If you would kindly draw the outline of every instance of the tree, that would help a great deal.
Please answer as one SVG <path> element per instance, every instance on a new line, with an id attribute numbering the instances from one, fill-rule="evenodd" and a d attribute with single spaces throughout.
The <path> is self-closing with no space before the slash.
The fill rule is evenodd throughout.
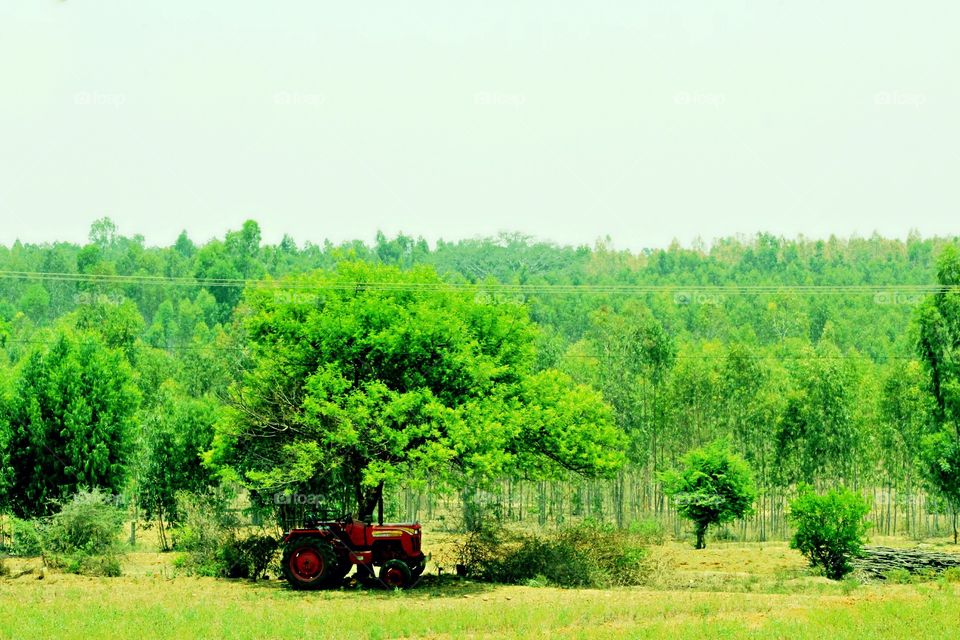
<path id="1" fill-rule="evenodd" d="M 178 520 L 176 494 L 181 491 L 199 493 L 216 483 L 211 470 L 203 464 L 202 454 L 210 448 L 213 435 L 213 425 L 218 415 L 218 408 L 211 400 L 191 398 L 178 391 L 171 382 L 162 387 L 160 403 L 147 419 L 142 465 L 138 478 L 140 503 L 144 508 L 148 518 L 154 517 L 158 519 L 161 547 L 167 549 L 165 526 Z"/>
<path id="2" fill-rule="evenodd" d="M 863 519 L 869 511 L 869 504 L 859 495 L 846 489 L 832 490 L 823 495 L 817 495 L 808 484 L 800 488 L 799 496 L 790 503 L 789 519 L 796 528 L 790 544 L 791 548 L 797 549 L 810 560 L 812 566 L 820 566 L 828 578 L 837 580 L 853 569 L 849 561 L 862 550 L 868 525 Z"/>
<path id="3" fill-rule="evenodd" d="M 592 314 L 589 336 L 601 358 L 598 386 L 615 409 L 618 423 L 630 437 L 630 456 L 633 461 L 646 462 L 651 453 L 656 464 L 663 419 L 664 383 L 676 360 L 677 352 L 675 341 L 658 320 L 644 307 L 637 304 L 629 304 L 622 314 L 613 313 L 605 307 Z"/>
<path id="4" fill-rule="evenodd" d="M 126 360 L 119 351 L 106 347 L 97 336 L 64 330 L 57 335 L 52 345 L 37 347 L 27 355 L 14 376 L 13 388 L 0 413 L 7 426 L 9 441 L 6 475 L 8 480 L 7 498 L 14 513 L 22 517 L 30 517 L 49 512 L 53 501 L 84 488 L 102 488 L 116 494 L 122 489 L 125 481 L 137 395 Z"/>
<path id="5" fill-rule="evenodd" d="M 261 492 L 310 492 L 342 507 L 352 503 L 359 518 L 369 520 L 387 486 L 411 485 L 428 479 L 455 487 L 509 475 L 541 477 L 567 470 L 592 475 L 611 475 L 621 466 L 623 441 L 600 394 L 551 369 L 534 373 L 534 329 L 524 306 L 513 304 L 480 304 L 471 292 L 446 289 L 434 271 L 421 267 L 406 272 L 392 267 L 346 262 L 335 271 L 283 281 L 282 285 L 311 295 L 290 296 L 272 286 L 249 291 L 241 314 L 250 352 L 246 372 L 233 389 L 230 411 L 219 424 L 211 460 L 223 466 L 224 473 Z"/>
<path id="6" fill-rule="evenodd" d="M 929 391 L 928 377 L 919 360 L 895 361 L 883 378 L 881 395 L 879 399 L 878 443 L 880 451 L 881 466 L 888 488 L 895 487 L 907 491 L 906 509 L 907 523 L 911 527 L 916 510 L 912 496 L 919 476 L 922 480 L 927 468 L 922 457 L 924 439 L 930 432 L 935 401 Z M 883 532 L 893 532 L 890 521 L 891 505 L 886 503 L 886 526 Z M 877 527 L 884 526 L 883 509 Z"/>
<path id="7" fill-rule="evenodd" d="M 857 380 L 851 366 L 834 346 L 821 342 L 816 350 L 808 349 L 804 358 L 796 363 L 793 388 L 786 395 L 786 405 L 776 433 L 777 445 L 777 460 L 781 480 L 787 482 L 797 481 L 812 482 L 820 476 L 835 478 L 852 478 L 857 460 L 850 452 L 859 450 L 860 435 L 855 417 Z"/>
<path id="8" fill-rule="evenodd" d="M 960 435 L 960 253 L 952 244 L 943 248 L 937 262 L 938 283 L 942 289 L 928 298 L 921 307 L 919 314 L 919 335 L 918 346 L 921 357 L 931 375 L 931 389 L 937 404 L 937 420 L 943 426 L 950 426 Z"/>
<path id="9" fill-rule="evenodd" d="M 117 239 L 117 228 L 114 222 L 108 217 L 104 217 L 93 222 L 91 225 L 88 238 L 91 244 L 95 245 L 102 250 L 112 247 L 115 243 Z"/>
<path id="10" fill-rule="evenodd" d="M 957 519 L 960 508 L 960 254 L 954 246 L 947 245 L 937 260 L 937 277 L 941 289 L 926 300 L 919 313 L 919 334 L 918 347 L 923 361 L 930 375 L 932 394 L 936 402 L 934 417 L 940 432 L 924 438 L 923 454 L 928 479 L 932 487 L 945 498 L 952 508 L 953 516 L 954 542 L 958 542 Z"/>
<path id="11" fill-rule="evenodd" d="M 944 498 L 949 505 L 952 513 L 952 523 L 954 544 L 958 544 L 958 512 L 960 512 L 960 441 L 947 429 L 928 436 L 923 439 L 922 457 L 925 463 L 926 476 L 933 489 Z"/>
<path id="12" fill-rule="evenodd" d="M 665 492 L 673 500 L 680 515 L 693 521 L 695 528 L 697 549 L 706 548 L 705 538 L 709 526 L 724 524 L 751 514 L 757 493 L 752 472 L 744 460 L 729 451 L 728 444 L 721 439 L 703 448 L 691 450 L 681 459 L 681 468 L 663 473 L 660 477 Z"/>

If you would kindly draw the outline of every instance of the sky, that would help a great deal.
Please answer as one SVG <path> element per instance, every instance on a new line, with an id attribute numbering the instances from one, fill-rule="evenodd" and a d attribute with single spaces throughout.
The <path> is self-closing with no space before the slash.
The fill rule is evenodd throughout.
<path id="1" fill-rule="evenodd" d="M 177 0 L 1 0 L 0 5 L 0 242 L 85 241 L 91 221 L 109 215 L 124 235 L 142 234 L 149 245 L 169 245 L 183 229 L 202 242 L 255 218 L 269 243 L 289 232 L 298 242 L 373 238 L 377 230 L 448 240 L 517 232 L 565 244 L 590 244 L 608 235 L 616 248 L 636 249 L 757 232 L 814 237 L 959 233 L 960 62 L 960 3 L 953 1 L 812 0 L 639 2 L 635 1 L 423 0 L 372 2 Z"/>

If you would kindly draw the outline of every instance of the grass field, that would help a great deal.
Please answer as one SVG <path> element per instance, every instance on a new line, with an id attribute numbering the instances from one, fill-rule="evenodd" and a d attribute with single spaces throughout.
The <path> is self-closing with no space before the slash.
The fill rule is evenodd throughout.
<path id="1" fill-rule="evenodd" d="M 178 576 L 172 571 L 170 554 L 136 553 L 128 557 L 123 578 L 89 578 L 48 572 L 39 580 L 37 561 L 8 561 L 15 575 L 32 568 L 33 572 L 0 580 L 0 638 L 95 638 L 99 637 L 214 638 L 459 638 L 463 637 L 574 638 L 956 638 L 960 627 L 960 585 L 941 580 L 915 584 L 859 584 L 852 580 L 836 583 L 810 575 L 801 557 L 783 544 L 716 544 L 701 552 L 677 542 L 660 549 L 666 569 L 653 587 L 606 590 L 569 590 L 540 587 L 494 586 L 434 577 L 408 593 L 349 588 L 332 592 L 296 593 L 277 580 L 252 582 Z"/>

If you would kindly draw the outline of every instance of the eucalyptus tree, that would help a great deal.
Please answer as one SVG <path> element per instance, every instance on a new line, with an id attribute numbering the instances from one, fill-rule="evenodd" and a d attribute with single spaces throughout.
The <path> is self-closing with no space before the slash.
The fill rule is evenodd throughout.
<path id="1" fill-rule="evenodd" d="M 937 260 L 937 279 L 942 289 L 926 300 L 919 312 L 920 335 L 918 345 L 921 357 L 930 375 L 931 391 L 935 401 L 934 415 L 939 431 L 924 440 L 924 456 L 928 478 L 934 489 L 950 503 L 953 515 L 954 543 L 958 536 L 957 518 L 960 511 L 960 252 L 953 246 L 945 246 Z"/>
<path id="2" fill-rule="evenodd" d="M 786 394 L 785 404 L 776 433 L 778 475 L 781 482 L 788 483 L 838 479 L 854 480 L 859 467 L 857 456 L 861 443 L 860 426 L 856 417 L 857 388 L 858 380 L 855 371 L 845 356 L 835 346 L 821 342 L 816 349 L 808 348 L 803 356 L 794 363 L 792 375 L 792 387 Z"/>

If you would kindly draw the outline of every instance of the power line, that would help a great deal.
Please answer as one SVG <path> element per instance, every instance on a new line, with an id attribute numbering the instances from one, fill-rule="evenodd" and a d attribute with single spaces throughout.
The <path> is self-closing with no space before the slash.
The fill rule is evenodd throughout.
<path id="1" fill-rule="evenodd" d="M 539 284 L 438 282 L 430 283 L 359 281 L 343 282 L 300 282 L 291 279 L 205 278 L 145 275 L 85 274 L 79 273 L 0 270 L 0 279 L 150 286 L 252 288 L 309 291 L 336 290 L 359 290 L 421 292 L 457 292 L 535 294 L 619 294 L 628 295 L 670 293 L 691 297 L 689 301 L 696 301 L 699 296 L 722 295 L 751 295 L 789 293 L 802 294 L 852 294 L 900 296 L 918 295 L 960 291 L 960 285 L 920 284 L 892 284 L 810 285 L 788 284 L 749 285 L 655 284 Z"/>
<path id="2" fill-rule="evenodd" d="M 883 362 L 889 360 L 917 360 L 917 355 L 901 354 L 885 354 L 879 357 L 859 354 L 806 355 L 802 354 L 742 354 L 737 357 L 760 361 L 811 361 L 834 360 L 861 360 L 875 362 Z M 242 346 L 235 347 L 192 344 L 156 346 L 143 342 L 144 346 L 166 352 L 189 351 L 200 351 L 220 353 L 242 353 L 248 349 Z M 616 359 L 615 355 L 592 353 L 566 353 L 556 357 L 560 359 L 583 359 L 606 360 Z M 700 361 L 723 360 L 729 357 L 729 354 L 678 354 L 675 359 Z M 52 346 L 58 343 L 55 339 L 48 340 L 8 338 L 0 344 L 11 344 L 45 346 Z M 286 360 L 288 364 L 308 365 L 313 362 Z"/>

